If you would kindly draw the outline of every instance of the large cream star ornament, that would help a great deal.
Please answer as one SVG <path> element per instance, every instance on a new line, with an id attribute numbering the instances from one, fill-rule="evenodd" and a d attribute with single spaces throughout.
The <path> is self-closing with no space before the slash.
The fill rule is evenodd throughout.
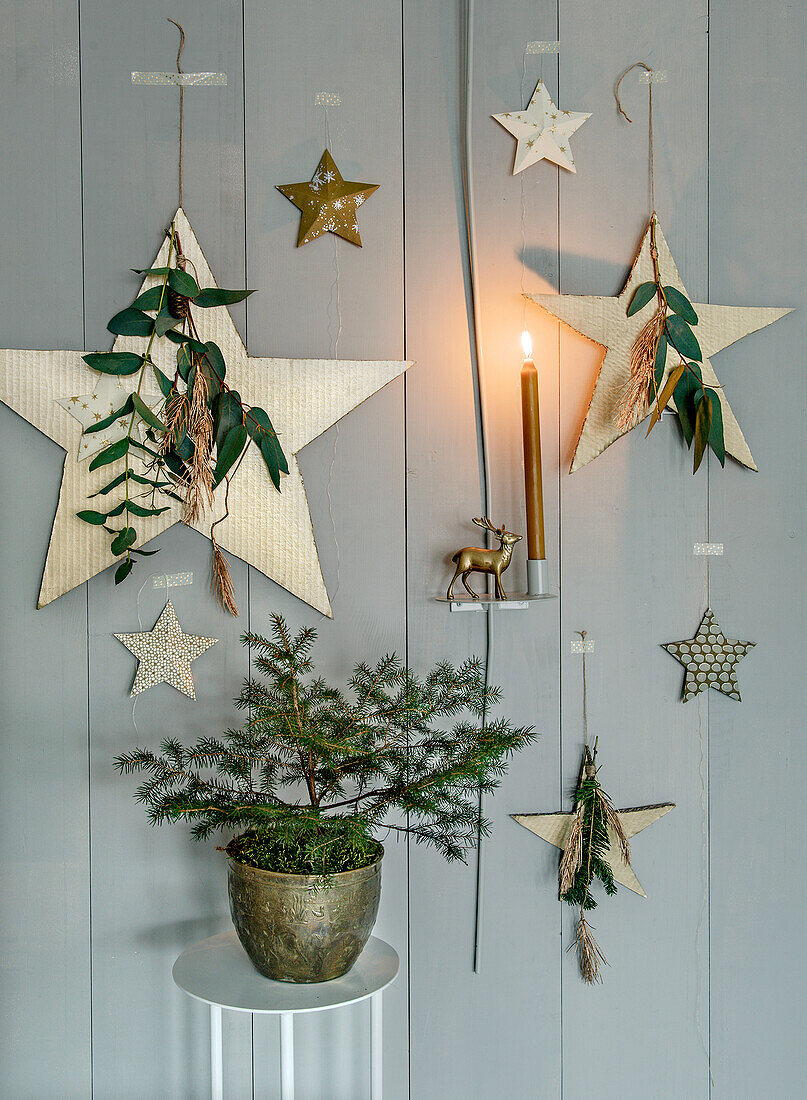
<path id="1" fill-rule="evenodd" d="M 196 699 L 190 663 L 216 643 L 217 639 L 190 635 L 183 632 L 172 604 L 169 600 L 151 632 L 114 634 L 116 638 L 136 656 L 139 662 L 130 695 L 134 696 L 160 683 L 167 683 L 190 698 Z"/>
<path id="2" fill-rule="evenodd" d="M 710 607 L 706 612 L 694 638 L 664 644 L 664 648 L 674 656 L 686 669 L 683 691 L 683 702 L 687 702 L 701 692 L 711 687 L 736 700 L 741 701 L 736 672 L 736 666 L 757 643 L 727 638 L 720 628 Z"/>
<path id="3" fill-rule="evenodd" d="M 517 139 L 513 171 L 513 176 L 544 158 L 572 172 L 576 170 L 569 139 L 592 114 L 566 111 L 559 112 L 543 82 L 539 80 L 526 110 L 491 115 Z"/>
<path id="4" fill-rule="evenodd" d="M 647 312 L 641 310 L 629 318 L 626 312 L 637 286 L 654 278 L 650 249 L 650 227 L 649 223 L 623 292 L 617 298 L 579 295 L 527 294 L 528 298 L 603 349 L 603 357 L 590 403 L 573 456 L 571 473 L 594 459 L 626 432 L 615 423 L 620 397 L 630 377 L 630 352 L 638 334 L 647 321 Z M 726 453 L 743 465 L 756 470 L 755 462 L 710 361 L 710 357 L 747 335 L 765 327 L 792 311 L 788 308 L 742 307 L 693 303 L 699 320 L 694 329 L 703 354 L 702 371 L 704 384 L 717 390 L 721 403 Z M 687 295 L 661 227 L 656 223 L 658 259 L 662 282 Z M 661 386 L 680 360 L 670 347 Z M 639 423 L 651 412 L 649 406 Z"/>
<path id="5" fill-rule="evenodd" d="M 517 822 L 560 850 L 564 850 L 571 828 L 573 814 L 564 812 L 541 814 L 509 815 Z M 673 802 L 649 806 L 632 808 L 617 811 L 628 841 L 675 807 Z M 609 845 L 605 858 L 613 873 L 615 881 L 641 896 L 647 896 L 630 864 L 623 859 L 618 841 L 609 826 Z"/>
<path id="6" fill-rule="evenodd" d="M 306 495 L 296 456 L 302 448 L 355 407 L 405 371 L 409 364 L 401 361 L 300 360 L 250 357 L 226 307 L 195 310 L 194 315 L 201 341 L 213 340 L 221 348 L 227 367 L 227 382 L 247 403 L 267 410 L 288 461 L 289 472 L 276 492 L 257 448 L 250 446 L 229 488 L 229 518 L 215 529 L 219 546 L 245 561 L 324 614 L 332 613 L 318 558 Z M 54 398 L 88 393 L 91 372 L 79 351 L 0 350 L 0 399 L 66 451 L 61 488 L 38 603 L 41 607 L 120 560 L 111 558 L 107 531 L 77 519 L 76 512 L 95 506 L 90 497 L 109 481 L 115 467 L 103 467 L 90 473 L 89 463 L 77 461 L 82 430 L 79 422 Z M 185 253 L 202 286 L 214 287 L 215 281 L 184 211 L 179 209 L 174 220 Z M 181 504 L 167 500 L 168 511 L 136 522 L 141 546 L 181 519 Z M 158 340 L 151 351 L 155 364 L 170 376 L 174 375 L 176 347 L 167 340 Z M 216 490 L 212 508 L 193 527 L 208 536 L 212 521 L 224 515 L 224 484 Z M 146 338 L 117 336 L 115 350 L 143 352 Z M 168 240 L 159 251 L 155 266 L 167 263 Z M 159 277 L 147 276 L 142 287 L 157 285 Z M 114 493 L 103 499 L 114 504 Z"/>

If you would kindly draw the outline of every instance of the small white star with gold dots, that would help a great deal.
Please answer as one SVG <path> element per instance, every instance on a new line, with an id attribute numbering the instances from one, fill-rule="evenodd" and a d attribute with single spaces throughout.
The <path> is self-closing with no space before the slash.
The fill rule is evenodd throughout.
<path id="1" fill-rule="evenodd" d="M 590 117 L 590 113 L 562 111 L 563 120 L 558 123 L 558 111 L 543 83 L 539 80 L 526 110 L 495 115 L 491 116 L 507 129 L 517 140 L 513 171 L 514 175 L 541 160 L 546 159 L 572 172 L 576 171 L 567 140 Z M 557 139 L 566 139 L 564 145 Z"/>

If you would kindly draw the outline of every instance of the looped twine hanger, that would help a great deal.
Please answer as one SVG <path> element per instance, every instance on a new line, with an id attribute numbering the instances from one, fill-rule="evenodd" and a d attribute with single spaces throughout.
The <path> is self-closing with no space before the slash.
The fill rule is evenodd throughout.
<path id="1" fill-rule="evenodd" d="M 653 104 L 653 84 L 651 79 L 648 83 L 649 93 L 649 164 L 650 186 L 651 225 L 654 225 L 657 220 L 655 205 L 654 172 Z M 635 69 L 639 68 L 645 70 L 649 75 L 653 72 L 652 68 L 641 60 L 628 67 L 621 75 L 617 81 L 614 92 L 618 111 L 629 124 L 633 122 L 624 109 L 621 102 L 619 92 L 620 86 L 625 77 Z M 655 240 L 651 246 L 655 251 Z"/>
<path id="2" fill-rule="evenodd" d="M 178 171 L 178 206 L 183 207 L 183 140 L 184 118 L 184 87 L 180 82 L 179 87 L 179 148 Z M 181 58 L 185 43 L 185 32 L 180 23 L 169 17 L 168 21 L 177 27 L 180 33 L 180 41 L 176 59 L 176 66 L 178 75 L 182 75 Z"/>

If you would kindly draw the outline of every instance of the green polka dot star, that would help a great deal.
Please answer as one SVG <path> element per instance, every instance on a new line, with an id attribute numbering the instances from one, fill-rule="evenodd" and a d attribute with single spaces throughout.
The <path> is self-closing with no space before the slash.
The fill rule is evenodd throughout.
<path id="1" fill-rule="evenodd" d="M 736 675 L 736 666 L 757 643 L 726 638 L 722 632 L 711 609 L 707 609 L 697 633 L 693 639 L 663 644 L 665 648 L 685 666 L 686 672 L 683 690 L 683 701 L 687 702 L 701 692 L 711 687 L 736 700 L 741 701 Z"/>

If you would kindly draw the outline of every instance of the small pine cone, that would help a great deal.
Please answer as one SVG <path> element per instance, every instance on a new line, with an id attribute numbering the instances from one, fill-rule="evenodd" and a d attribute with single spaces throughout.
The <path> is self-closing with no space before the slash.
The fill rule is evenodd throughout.
<path id="1" fill-rule="evenodd" d="M 167 294 L 167 305 L 170 315 L 177 319 L 184 319 L 190 317 L 190 299 L 168 287 Z"/>

